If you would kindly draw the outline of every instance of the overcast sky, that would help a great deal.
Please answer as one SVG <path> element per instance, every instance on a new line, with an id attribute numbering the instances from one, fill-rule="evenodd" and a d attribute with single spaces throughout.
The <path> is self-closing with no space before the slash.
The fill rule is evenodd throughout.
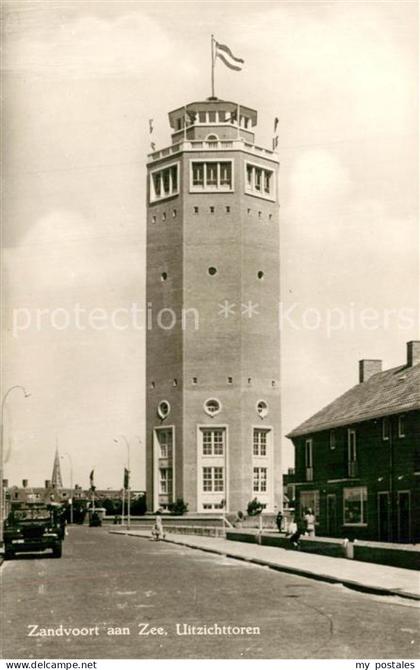
<path id="1" fill-rule="evenodd" d="M 98 487 L 121 487 L 125 448 L 112 440 L 124 433 L 132 444 L 133 488 L 144 487 L 144 453 L 138 439 L 144 440 L 144 332 L 133 330 L 51 329 L 45 312 L 38 330 L 35 319 L 36 310 L 115 309 L 144 301 L 145 263 L 145 160 L 149 149 L 148 118 L 154 118 L 154 140 L 159 148 L 170 143 L 167 112 L 210 95 L 210 33 L 246 60 L 240 74 L 217 65 L 216 95 L 258 109 L 257 143 L 271 146 L 273 119 L 279 117 L 281 253 L 281 284 L 283 311 L 290 310 L 282 331 L 283 433 L 287 432 L 357 381 L 358 358 L 383 358 L 385 368 L 404 362 L 406 341 L 419 338 L 419 236 L 417 218 L 417 13 L 416 2 L 124 2 L 3 2 L 4 39 L 3 74 L 3 167 L 6 184 L 3 212 L 4 283 L 3 392 L 12 384 L 24 384 L 33 395 L 25 401 L 18 392 L 9 397 L 5 417 L 6 475 L 13 484 L 26 477 L 36 486 L 51 475 L 56 438 L 62 454 L 72 455 L 75 481 L 85 486 L 93 466 Z M 284 438 L 284 468 L 293 464 L 290 442 Z M 68 459 L 62 461 L 65 484 L 69 484 Z M 336 329 L 328 334 L 328 318 Z M 13 317 L 20 330 L 13 334 Z"/>

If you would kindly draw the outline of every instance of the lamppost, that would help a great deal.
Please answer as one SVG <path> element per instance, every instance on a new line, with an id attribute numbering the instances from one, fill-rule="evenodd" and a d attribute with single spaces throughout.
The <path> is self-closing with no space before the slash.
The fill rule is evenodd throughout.
<path id="1" fill-rule="evenodd" d="M 4 410 L 7 398 L 13 390 L 20 389 L 23 393 L 25 398 L 29 397 L 30 395 L 22 385 L 12 385 L 3 396 L 1 407 L 1 416 L 0 439 L 0 545 L 3 546 L 4 508 L 4 488 L 3 484 L 4 474 Z"/>
<path id="2" fill-rule="evenodd" d="M 71 495 L 70 502 L 70 523 L 73 524 L 73 468 L 72 459 L 69 453 L 65 452 L 61 458 L 63 459 L 65 455 L 69 459 L 70 467 L 70 497 Z"/>
<path id="3" fill-rule="evenodd" d="M 123 439 L 127 449 L 127 507 L 127 528 L 131 527 L 130 526 L 131 516 L 131 510 L 130 487 L 130 445 L 128 440 L 125 435 L 122 434 L 114 438 L 114 443 L 118 444 L 120 439 Z"/>

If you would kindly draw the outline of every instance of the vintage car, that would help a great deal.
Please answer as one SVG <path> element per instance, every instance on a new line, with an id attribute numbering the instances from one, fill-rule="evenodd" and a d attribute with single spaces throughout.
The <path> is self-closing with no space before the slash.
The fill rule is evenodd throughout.
<path id="1" fill-rule="evenodd" d="M 37 552 L 51 549 L 53 557 L 59 558 L 62 554 L 62 542 L 64 535 L 63 511 L 60 505 L 40 502 L 12 502 L 11 509 L 5 522 L 4 531 L 5 559 L 13 558 L 16 553 L 23 552 Z"/>

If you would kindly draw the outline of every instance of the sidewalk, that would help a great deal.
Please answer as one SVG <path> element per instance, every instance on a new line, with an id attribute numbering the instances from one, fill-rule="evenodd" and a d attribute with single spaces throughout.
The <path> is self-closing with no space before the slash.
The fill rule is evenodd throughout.
<path id="1" fill-rule="evenodd" d="M 359 591 L 381 595 L 393 595 L 420 601 L 420 578 L 417 571 L 340 558 L 335 558 L 313 554 L 305 554 L 297 551 L 209 537 L 178 535 L 167 532 L 165 541 L 171 543 L 205 551 L 269 567 L 276 570 L 330 583 L 339 583 Z M 150 532 L 131 530 L 111 530 L 111 533 L 135 536 L 151 540 Z"/>

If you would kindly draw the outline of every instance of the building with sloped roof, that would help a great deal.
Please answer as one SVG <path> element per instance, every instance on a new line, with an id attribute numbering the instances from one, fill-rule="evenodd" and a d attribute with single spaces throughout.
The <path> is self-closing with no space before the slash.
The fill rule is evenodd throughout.
<path id="1" fill-rule="evenodd" d="M 295 481 L 297 513 L 301 515 L 309 506 L 315 510 L 317 533 L 321 535 L 398 542 L 417 542 L 420 538 L 420 341 L 407 342 L 407 359 L 403 365 L 383 371 L 381 360 L 363 360 L 359 362 L 359 383 L 301 424 L 287 435 L 293 442 L 295 449 Z"/>

